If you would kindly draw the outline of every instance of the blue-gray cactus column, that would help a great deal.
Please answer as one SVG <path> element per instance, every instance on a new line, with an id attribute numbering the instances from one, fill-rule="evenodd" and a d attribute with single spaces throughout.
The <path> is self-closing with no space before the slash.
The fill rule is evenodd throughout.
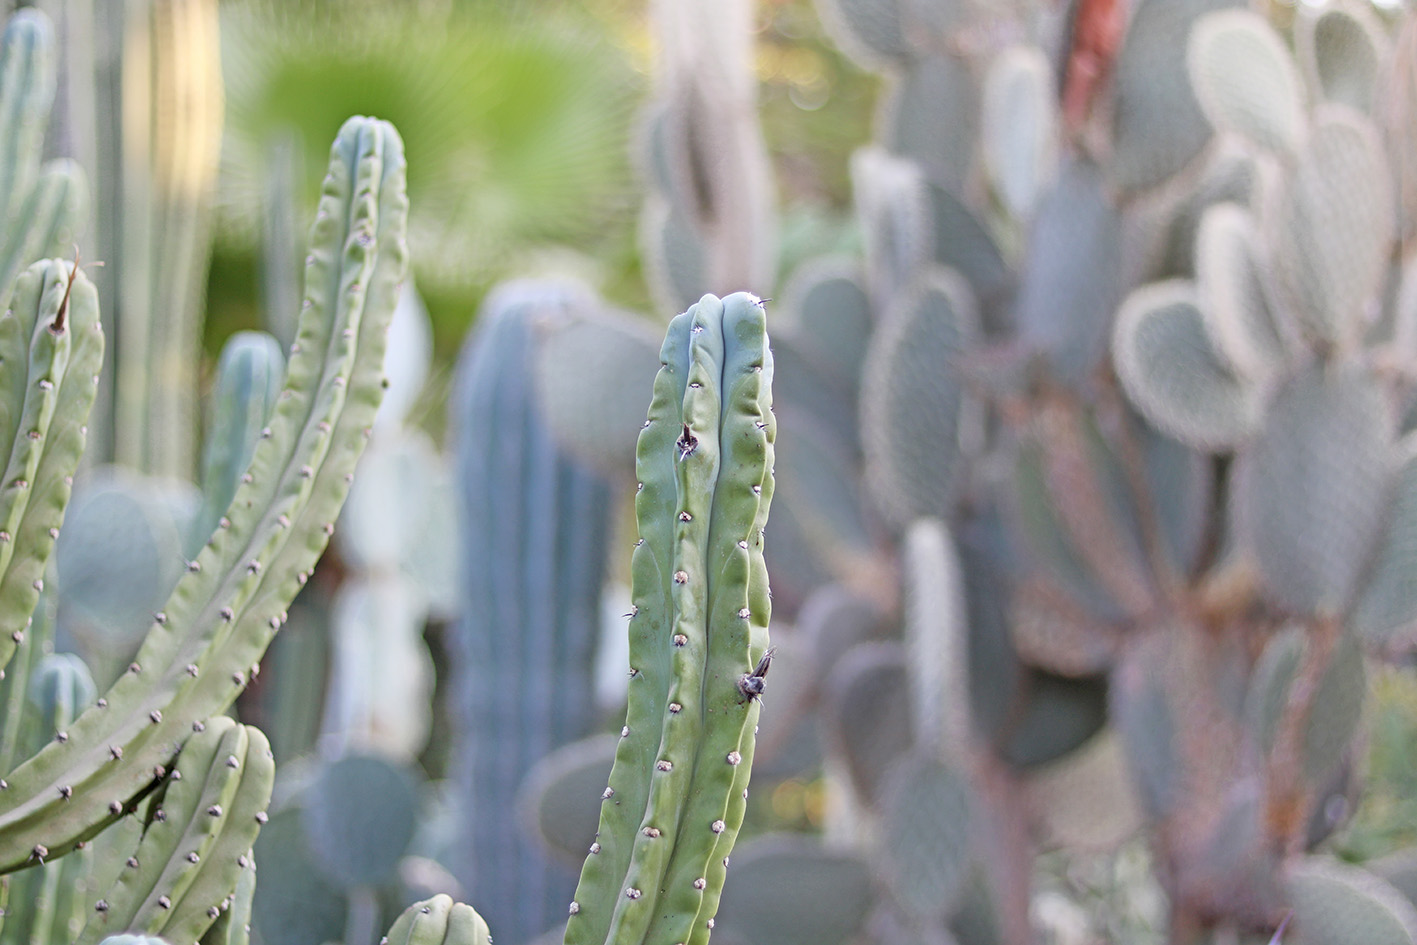
<path id="1" fill-rule="evenodd" d="M 606 551 L 610 494 L 605 482 L 558 450 L 538 409 L 532 365 L 534 331 L 545 320 L 563 318 L 584 298 L 570 287 L 538 282 L 518 282 L 496 289 L 480 312 L 478 325 L 461 356 L 453 419 L 464 545 L 463 612 L 452 647 L 460 729 L 454 763 L 465 811 L 461 861 L 453 865 L 471 901 L 477 902 L 500 940 L 523 943 L 561 921 L 575 885 L 574 873 L 545 859 L 514 813 L 516 793 L 530 765 L 554 748 L 584 735 L 593 723 L 593 662 Z"/>

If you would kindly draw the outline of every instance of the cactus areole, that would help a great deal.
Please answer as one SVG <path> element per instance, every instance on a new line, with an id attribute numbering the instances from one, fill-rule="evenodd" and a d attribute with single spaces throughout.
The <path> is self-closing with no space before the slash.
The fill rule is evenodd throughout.
<path id="1" fill-rule="evenodd" d="M 743 292 L 721 299 L 708 295 L 670 322 L 649 413 L 638 440 L 636 510 L 639 534 L 632 557 L 633 603 L 630 625 L 630 678 L 627 716 L 609 785 L 603 795 L 599 830 L 569 909 L 566 945 L 706 942 L 712 929 L 731 849 L 744 814 L 760 699 L 768 662 L 769 589 L 763 554 L 763 531 L 773 490 L 773 446 L 776 428 L 771 408 L 772 363 L 762 302 Z"/>

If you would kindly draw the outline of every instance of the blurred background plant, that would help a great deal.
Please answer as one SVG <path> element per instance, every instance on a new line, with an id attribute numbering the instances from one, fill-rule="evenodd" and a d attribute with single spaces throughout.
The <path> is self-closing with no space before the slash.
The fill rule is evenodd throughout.
<path id="1" fill-rule="evenodd" d="M 1363 425 L 1411 392 L 1413 153 L 1417 25 L 1394 5 L 1253 3 L 1251 17 L 1206 19 L 1210 48 L 1187 45 L 1190 27 L 1227 0 L 733 0 L 354 1 L 47 0 L 66 57 L 49 153 L 75 157 L 93 181 L 95 211 L 81 242 L 112 324 L 112 371 L 56 560 L 57 646 L 82 652 L 100 686 L 117 675 L 224 503 L 206 486 L 260 427 L 292 333 L 303 238 L 332 134 L 349 113 L 376 114 L 397 124 L 408 149 L 412 270 L 390 337 L 388 395 L 334 542 L 237 709 L 268 734 L 279 766 L 271 820 L 258 840 L 252 938 L 267 945 L 373 941 L 407 903 L 446 891 L 479 907 L 502 942 L 556 941 L 622 718 L 630 466 L 664 321 L 706 291 L 768 294 L 778 367 L 778 493 L 769 540 L 778 645 L 743 844 L 735 856 L 714 940 L 737 944 L 1264 942 L 1294 895 L 1354 916 L 1325 939 L 1299 918 L 1286 941 L 1411 943 L 1417 935 L 1417 876 L 1417 697 L 1412 693 L 1407 535 L 1345 537 L 1334 521 L 1363 517 L 1411 526 L 1395 436 L 1412 418 Z M 1378 576 L 1332 559 L 1335 535 Z M 1334 621 L 1367 627 L 1367 661 Z M 1295 472 L 1334 467 L 1338 487 Z M 1330 370 L 1359 377 L 1334 394 Z"/>

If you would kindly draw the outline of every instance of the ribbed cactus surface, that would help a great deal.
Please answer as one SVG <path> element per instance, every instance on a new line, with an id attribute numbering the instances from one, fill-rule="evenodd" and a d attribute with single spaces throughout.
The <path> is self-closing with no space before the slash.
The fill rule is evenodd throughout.
<path id="1" fill-rule="evenodd" d="M 770 601 L 763 555 L 763 531 L 773 490 L 772 467 L 776 424 L 771 409 L 772 360 L 761 302 L 744 292 L 721 299 L 708 295 L 669 324 L 649 412 L 638 442 L 636 511 L 639 533 L 632 559 L 629 704 L 611 778 L 603 795 L 600 828 L 583 869 L 566 932 L 566 944 L 661 942 L 665 944 L 707 942 L 725 878 L 729 853 L 744 815 L 762 679 L 768 665 L 766 650 Z"/>
<path id="2" fill-rule="evenodd" d="M 324 548 L 382 393 L 382 357 L 387 323 L 406 267 L 404 167 L 401 142 L 391 126 L 373 119 L 350 119 L 335 142 L 311 245 L 301 326 L 275 413 L 214 536 L 190 564 L 128 671 L 68 731 L 8 774 L 0 808 L 0 869 L 12 869 L 68 851 L 123 813 L 131 800 L 149 787 L 191 732 L 192 725 L 223 711 L 246 685 L 270 639 L 285 620 L 285 610 Z M 31 300 L 19 310 L 36 309 L 36 345 L 96 334 L 93 293 L 67 265 L 46 262 L 32 269 Z M 76 457 L 83 418 L 65 435 Z M 80 389 L 93 384 L 93 371 L 81 371 Z M 36 522 L 46 533 L 58 523 Z M 22 604 L 6 611 L 29 613 Z"/>

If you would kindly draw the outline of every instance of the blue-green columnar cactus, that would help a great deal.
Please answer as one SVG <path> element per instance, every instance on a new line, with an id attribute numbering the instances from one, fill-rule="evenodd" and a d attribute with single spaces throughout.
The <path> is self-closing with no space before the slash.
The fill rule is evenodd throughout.
<path id="1" fill-rule="evenodd" d="M 604 575 L 610 501 L 606 482 L 557 446 L 542 419 L 531 369 L 535 332 L 569 317 L 587 301 L 574 287 L 523 281 L 502 286 L 489 296 L 462 356 L 454 408 L 454 445 L 461 502 L 463 554 L 462 616 L 452 642 L 460 725 L 454 765 L 466 814 L 465 860 L 453 866 L 499 935 L 519 942 L 546 931 L 561 918 L 575 882 L 572 872 L 546 858 L 516 818 L 510 816 L 521 781 L 533 763 L 553 749 L 586 734 L 594 723 L 593 668 L 600 619 L 599 600 Z"/>
<path id="2" fill-rule="evenodd" d="M 39 614 L 2 684 L 8 697 L 17 691 L 28 695 L 20 701 L 5 700 L 5 745 L 23 757 L 39 749 L 57 733 L 66 731 L 77 715 L 95 701 L 97 692 L 84 662 L 72 654 L 46 653 L 29 665 L 30 657 L 50 648 L 47 614 Z M 73 942 L 88 917 L 95 851 L 86 849 L 54 862 L 0 878 L 6 893 L 7 911 L 0 925 L 0 943 L 7 945 L 28 945 L 35 942 Z"/>
<path id="3" fill-rule="evenodd" d="M 721 300 L 708 295 L 670 323 L 636 457 L 638 538 L 633 555 L 629 704 L 609 784 L 603 794 L 600 825 L 569 911 L 566 943 L 706 942 L 714 921 L 731 851 L 745 808 L 762 680 L 771 660 L 766 648 L 770 602 L 763 556 L 763 531 L 773 490 L 772 467 L 776 422 L 771 410 L 772 361 L 761 302 L 742 292 Z"/>
<path id="4" fill-rule="evenodd" d="M 201 463 L 202 509 L 193 529 L 201 541 L 214 532 L 221 516 L 233 497 L 279 396 L 285 371 L 285 359 L 279 344 L 273 336 L 260 332 L 235 333 L 224 345 L 218 362 Z"/>
<path id="5" fill-rule="evenodd" d="M 50 106 L 55 93 L 55 51 L 51 25 L 38 11 L 22 10 L 9 20 L 0 43 L 0 132 L 7 143 L 0 159 L 0 282 L 6 302 L 19 273 L 35 259 L 70 252 L 76 231 L 88 208 L 87 185 L 75 163 L 63 159 L 41 164 L 42 144 Z"/>

